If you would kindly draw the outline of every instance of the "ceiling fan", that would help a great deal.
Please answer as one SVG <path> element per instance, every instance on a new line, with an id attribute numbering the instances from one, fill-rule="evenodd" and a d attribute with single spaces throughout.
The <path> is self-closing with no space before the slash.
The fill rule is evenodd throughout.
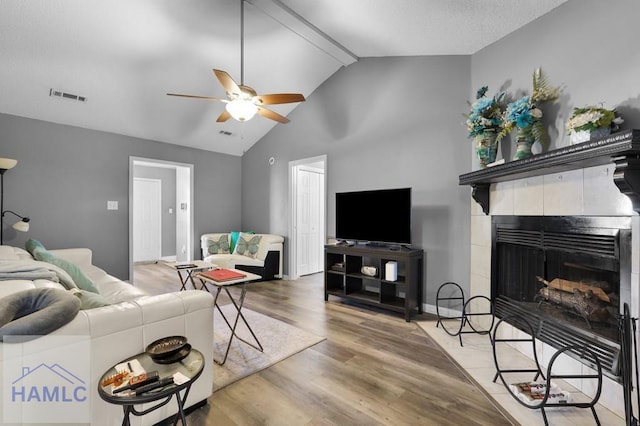
<path id="1" fill-rule="evenodd" d="M 264 107 L 264 105 L 269 105 L 299 102 L 305 101 L 304 95 L 296 93 L 282 93 L 258 95 L 254 89 L 244 84 L 244 4 L 245 0 L 241 0 L 241 81 L 238 85 L 227 72 L 216 69 L 212 69 L 215 75 L 226 92 L 228 99 L 204 96 L 169 93 L 166 95 L 198 99 L 219 101 L 226 104 L 226 108 L 217 118 L 216 122 L 225 122 L 231 118 L 243 122 L 251 119 L 256 113 L 266 118 L 285 124 L 289 122 L 289 119 L 269 109 Z"/>

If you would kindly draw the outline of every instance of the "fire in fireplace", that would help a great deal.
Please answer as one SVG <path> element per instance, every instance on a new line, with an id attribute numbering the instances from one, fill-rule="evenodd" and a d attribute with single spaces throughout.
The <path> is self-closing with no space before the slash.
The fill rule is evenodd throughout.
<path id="1" fill-rule="evenodd" d="M 631 222 L 629 217 L 545 216 L 492 216 L 492 299 L 497 317 L 515 313 L 530 321 L 538 333 L 536 337 L 556 347 L 577 343 L 589 346 L 602 356 L 601 360 L 611 376 L 617 378 L 619 343 L 618 321 L 624 303 L 630 303 Z"/>

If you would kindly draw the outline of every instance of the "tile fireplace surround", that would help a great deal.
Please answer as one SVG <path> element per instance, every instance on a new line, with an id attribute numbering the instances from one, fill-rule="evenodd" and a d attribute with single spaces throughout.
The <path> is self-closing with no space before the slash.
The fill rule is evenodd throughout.
<path id="1" fill-rule="evenodd" d="M 495 183 L 491 185 L 489 195 L 490 207 L 489 214 L 484 213 L 481 206 L 472 200 L 471 215 L 471 260 L 470 297 L 476 295 L 491 296 L 491 245 L 492 215 L 537 216 L 630 216 L 632 224 L 632 256 L 631 285 L 632 289 L 631 316 L 638 318 L 640 278 L 639 270 L 640 246 L 638 237 L 640 233 L 640 220 L 629 198 L 620 192 L 612 178 L 616 168 L 615 164 L 604 165 L 509 181 Z M 624 410 L 622 386 L 605 376 L 600 403 L 624 418 Z M 550 358 L 555 350 L 543 344 L 538 353 L 542 363 Z M 569 358 L 565 360 L 569 365 L 562 367 L 579 372 L 585 367 L 577 361 Z"/>

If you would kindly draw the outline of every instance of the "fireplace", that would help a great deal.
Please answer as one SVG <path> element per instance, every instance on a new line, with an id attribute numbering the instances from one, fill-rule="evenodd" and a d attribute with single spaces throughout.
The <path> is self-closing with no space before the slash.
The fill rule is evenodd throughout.
<path id="1" fill-rule="evenodd" d="M 528 320 L 536 331 L 536 338 L 557 348 L 573 343 L 588 347 L 598 354 L 606 375 L 620 381 L 618 320 L 624 303 L 631 303 L 631 221 L 629 217 L 573 216 L 492 216 L 492 244 L 491 297 L 498 317 L 516 314 Z M 578 354 L 574 354 L 576 359 L 584 361 Z M 587 364 L 595 365 L 587 360 Z"/>

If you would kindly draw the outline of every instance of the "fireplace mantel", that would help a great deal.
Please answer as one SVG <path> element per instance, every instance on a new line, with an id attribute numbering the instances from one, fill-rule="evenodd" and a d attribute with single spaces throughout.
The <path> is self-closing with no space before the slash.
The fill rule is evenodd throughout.
<path id="1" fill-rule="evenodd" d="M 620 191 L 630 198 L 634 211 L 640 213 L 640 130 L 633 129 L 618 132 L 609 136 L 550 151 L 524 159 L 508 162 L 495 166 L 467 173 L 459 176 L 459 185 L 469 185 L 473 188 L 472 197 L 482 208 L 485 214 L 489 214 L 489 195 L 491 183 L 507 181 L 609 164 L 615 164 L 614 182 Z"/>

